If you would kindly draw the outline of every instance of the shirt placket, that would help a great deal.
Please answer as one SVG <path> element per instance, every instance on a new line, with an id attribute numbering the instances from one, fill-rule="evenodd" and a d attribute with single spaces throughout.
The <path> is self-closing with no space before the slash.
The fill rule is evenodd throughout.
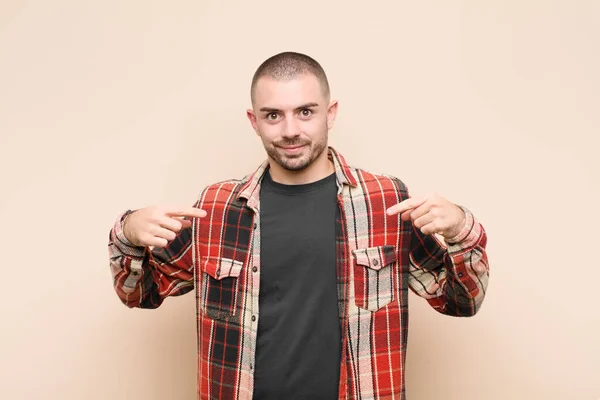
<path id="1" fill-rule="evenodd" d="M 255 205 L 249 207 L 253 212 L 253 221 L 251 237 L 251 245 L 250 270 L 248 282 L 249 286 L 246 289 L 251 299 L 251 308 L 249 313 L 245 313 L 244 328 L 250 332 L 250 357 L 248 366 L 252 377 L 252 386 L 248 392 L 253 393 L 257 338 L 258 334 L 259 310 L 260 274 L 260 249 L 261 245 L 260 234 L 260 216 L 258 204 L 258 199 Z"/>

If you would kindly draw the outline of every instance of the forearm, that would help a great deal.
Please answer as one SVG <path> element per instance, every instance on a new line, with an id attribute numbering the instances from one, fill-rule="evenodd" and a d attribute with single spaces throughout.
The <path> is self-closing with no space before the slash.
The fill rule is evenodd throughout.
<path id="1" fill-rule="evenodd" d="M 115 291 L 122 302 L 130 308 L 147 306 L 153 308 L 151 303 L 146 300 L 151 298 L 152 284 L 152 272 L 149 266 L 149 249 L 142 247 L 133 246 L 126 237 L 123 230 L 123 221 L 126 216 L 125 212 L 118 218 L 110 232 L 109 241 L 109 259 L 110 267 L 113 279 L 113 284 Z"/>
<path id="2" fill-rule="evenodd" d="M 440 248 L 425 260 L 411 257 L 411 277 L 413 290 L 426 299 L 434 309 L 444 314 L 456 316 L 472 316 L 478 312 L 484 299 L 488 283 L 489 269 L 486 251 L 487 237 L 483 227 L 468 210 L 464 209 L 466 216 L 466 223 L 463 230 L 453 238 L 446 240 L 447 248 Z"/>
<path id="3" fill-rule="evenodd" d="M 474 315 L 479 309 L 484 299 L 487 288 L 489 275 L 489 267 L 486 250 L 487 240 L 487 236 L 483 227 L 473 216 L 468 210 L 465 210 L 467 221 L 465 225 L 465 229 L 454 238 L 447 240 L 449 259 L 452 269 L 452 277 L 455 282 L 455 291 L 462 292 L 461 298 L 467 300 L 470 307 L 465 309 L 457 310 L 460 315 Z"/>
<path id="4" fill-rule="evenodd" d="M 129 307 L 156 308 L 160 306 L 166 297 L 181 295 L 193 290 L 193 224 L 188 222 L 174 227 L 171 219 L 163 218 L 160 223 L 148 217 L 149 209 L 147 208 L 139 211 L 135 216 L 128 212 L 124 212 L 117 219 L 110 233 L 109 242 L 109 257 L 115 291 L 123 303 Z M 191 210 L 179 211 L 169 211 L 193 218 L 206 216 L 195 207 Z M 164 231 L 169 226 L 171 233 L 176 232 L 174 238 L 159 237 L 155 233 L 160 230 Z M 129 240 L 130 236 L 137 243 L 145 243 L 145 247 L 137 246 Z M 149 247 L 149 243 L 155 243 L 157 239 L 162 239 L 158 243 L 166 243 Z M 168 216 L 166 209 L 159 212 Z M 140 235 L 145 236 L 140 242 Z M 141 229 L 139 217 L 142 219 Z M 148 242 L 148 237 L 153 240 Z M 148 225 L 148 221 L 154 222 Z"/>

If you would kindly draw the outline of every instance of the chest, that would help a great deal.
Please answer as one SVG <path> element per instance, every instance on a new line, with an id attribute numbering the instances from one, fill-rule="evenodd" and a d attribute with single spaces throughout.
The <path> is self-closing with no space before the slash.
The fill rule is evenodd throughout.
<path id="1" fill-rule="evenodd" d="M 261 200 L 259 209 L 251 210 L 243 204 L 231 204 L 222 208 L 217 204 L 213 206 L 208 218 L 199 225 L 196 234 L 196 256 L 198 268 L 196 279 L 201 309 L 216 317 L 233 317 L 240 306 L 239 299 L 246 298 L 257 304 L 260 291 L 260 277 L 270 260 L 277 260 L 284 266 L 287 260 L 291 266 L 299 259 L 306 260 L 324 255 L 334 264 L 338 285 L 338 293 L 342 302 L 365 310 L 376 311 L 392 303 L 399 291 L 405 286 L 408 270 L 409 226 L 396 216 L 387 216 L 384 210 L 400 201 L 392 192 L 378 196 L 368 195 L 361 191 L 346 191 L 332 198 L 330 203 L 306 201 L 298 205 L 292 201 L 280 203 L 275 208 L 268 198 Z"/>

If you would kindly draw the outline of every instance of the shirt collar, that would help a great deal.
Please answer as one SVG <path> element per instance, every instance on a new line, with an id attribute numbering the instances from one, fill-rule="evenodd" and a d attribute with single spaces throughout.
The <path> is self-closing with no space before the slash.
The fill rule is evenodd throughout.
<path id="1" fill-rule="evenodd" d="M 244 178 L 242 186 L 238 196 L 239 199 L 244 199 L 248 201 L 248 206 L 253 209 L 256 209 L 258 204 L 258 197 L 260 185 L 265 173 L 269 167 L 269 162 L 265 159 L 255 172 Z M 328 158 L 333 161 L 335 170 L 337 184 L 339 188 L 348 185 L 353 187 L 357 186 L 357 179 L 352 170 L 341 153 L 340 153 L 332 147 L 328 146 Z"/>

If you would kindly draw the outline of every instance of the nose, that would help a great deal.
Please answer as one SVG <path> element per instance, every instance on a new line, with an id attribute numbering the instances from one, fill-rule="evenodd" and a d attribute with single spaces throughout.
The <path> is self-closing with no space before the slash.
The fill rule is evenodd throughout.
<path id="1" fill-rule="evenodd" d="M 289 138 L 287 139 L 294 138 L 300 136 L 300 127 L 298 122 L 295 117 L 291 117 L 285 119 L 284 129 L 282 135 L 285 138 Z"/>

